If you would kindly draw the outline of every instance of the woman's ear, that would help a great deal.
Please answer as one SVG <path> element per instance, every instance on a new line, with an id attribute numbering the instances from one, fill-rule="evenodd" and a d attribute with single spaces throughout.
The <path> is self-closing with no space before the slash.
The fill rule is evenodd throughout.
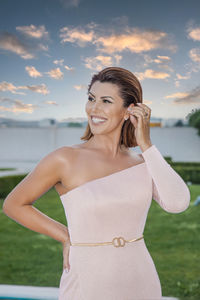
<path id="1" fill-rule="evenodd" d="M 124 118 L 125 122 L 129 117 L 129 115 L 125 115 Z"/>

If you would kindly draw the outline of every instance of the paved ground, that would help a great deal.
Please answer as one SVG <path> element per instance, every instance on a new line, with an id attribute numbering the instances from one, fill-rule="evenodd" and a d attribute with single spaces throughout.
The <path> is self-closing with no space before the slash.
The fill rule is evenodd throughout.
<path id="1" fill-rule="evenodd" d="M 32 298 L 40 300 L 58 300 L 58 288 L 52 287 L 40 287 L 30 286 L 10 285 L 0 285 L 0 297 L 19 297 L 28 299 L 32 299 Z M 178 298 L 170 297 L 162 297 L 162 300 L 178 300 Z"/>

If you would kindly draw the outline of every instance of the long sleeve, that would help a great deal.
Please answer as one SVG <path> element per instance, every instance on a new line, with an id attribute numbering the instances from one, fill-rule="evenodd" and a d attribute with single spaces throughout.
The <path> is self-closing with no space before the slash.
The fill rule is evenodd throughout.
<path id="1" fill-rule="evenodd" d="M 182 178 L 167 162 L 162 155 L 155 145 L 153 145 L 141 153 L 145 161 L 148 171 L 152 178 L 152 198 L 166 211 L 172 213 L 179 213 L 185 211 L 188 207 L 190 203 L 190 192 L 188 187 Z"/>

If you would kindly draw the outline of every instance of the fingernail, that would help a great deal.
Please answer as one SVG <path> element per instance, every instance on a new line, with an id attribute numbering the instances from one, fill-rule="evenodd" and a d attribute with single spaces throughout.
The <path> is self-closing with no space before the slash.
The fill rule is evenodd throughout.
<path id="1" fill-rule="evenodd" d="M 138 105 L 141 105 L 141 103 L 138 103 Z"/>
<path id="2" fill-rule="evenodd" d="M 127 110 L 130 111 L 132 110 L 130 106 Z"/>

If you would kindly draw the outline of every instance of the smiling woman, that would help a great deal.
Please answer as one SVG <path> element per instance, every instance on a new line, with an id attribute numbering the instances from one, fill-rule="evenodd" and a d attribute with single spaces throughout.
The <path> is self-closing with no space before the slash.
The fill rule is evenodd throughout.
<path id="1" fill-rule="evenodd" d="M 90 83 L 88 87 L 88 102 L 92 102 L 86 104 L 86 112 L 88 116 L 89 123 L 87 125 L 86 130 L 84 134 L 81 138 L 83 140 L 89 140 L 93 135 L 92 130 L 90 126 L 90 123 L 97 124 L 98 120 L 91 122 L 93 120 L 92 116 L 99 118 L 103 118 L 103 117 L 107 120 L 106 116 L 104 116 L 92 113 L 92 106 L 94 112 L 99 110 L 94 108 L 101 104 L 108 113 L 112 113 L 117 117 L 116 112 L 123 113 L 130 105 L 135 106 L 139 103 L 142 103 L 142 88 L 139 81 L 135 75 L 131 72 L 123 68 L 109 67 L 104 69 L 97 74 L 94 74 Z M 134 131 L 135 129 L 131 122 L 129 118 L 127 117 L 121 128 L 120 145 L 124 145 L 126 147 L 136 147 L 137 143 L 135 139 Z"/>
<path id="2" fill-rule="evenodd" d="M 76 145 L 68 146 L 57 149 L 42 159 L 31 173 L 20 182 L 4 201 L 3 210 L 8 216 L 32 230 L 48 235 L 62 243 L 63 247 L 63 269 L 59 286 L 59 300 L 103 300 L 161 300 L 162 296 L 161 285 L 156 268 L 145 243 L 143 233 L 152 198 L 166 211 L 172 213 L 180 213 L 188 208 L 190 201 L 190 191 L 183 180 L 166 161 L 156 146 L 151 143 L 150 132 L 150 119 L 151 111 L 149 107 L 142 103 L 142 90 L 138 79 L 129 71 L 121 68 L 109 67 L 93 76 L 88 93 L 89 97 L 85 107 L 88 118 L 88 124 L 85 134 L 82 138 L 86 142 Z M 68 227 L 48 217 L 31 205 L 54 185 L 63 204 L 67 219 Z M 138 145 L 143 153 L 139 154 L 129 148 Z"/>

